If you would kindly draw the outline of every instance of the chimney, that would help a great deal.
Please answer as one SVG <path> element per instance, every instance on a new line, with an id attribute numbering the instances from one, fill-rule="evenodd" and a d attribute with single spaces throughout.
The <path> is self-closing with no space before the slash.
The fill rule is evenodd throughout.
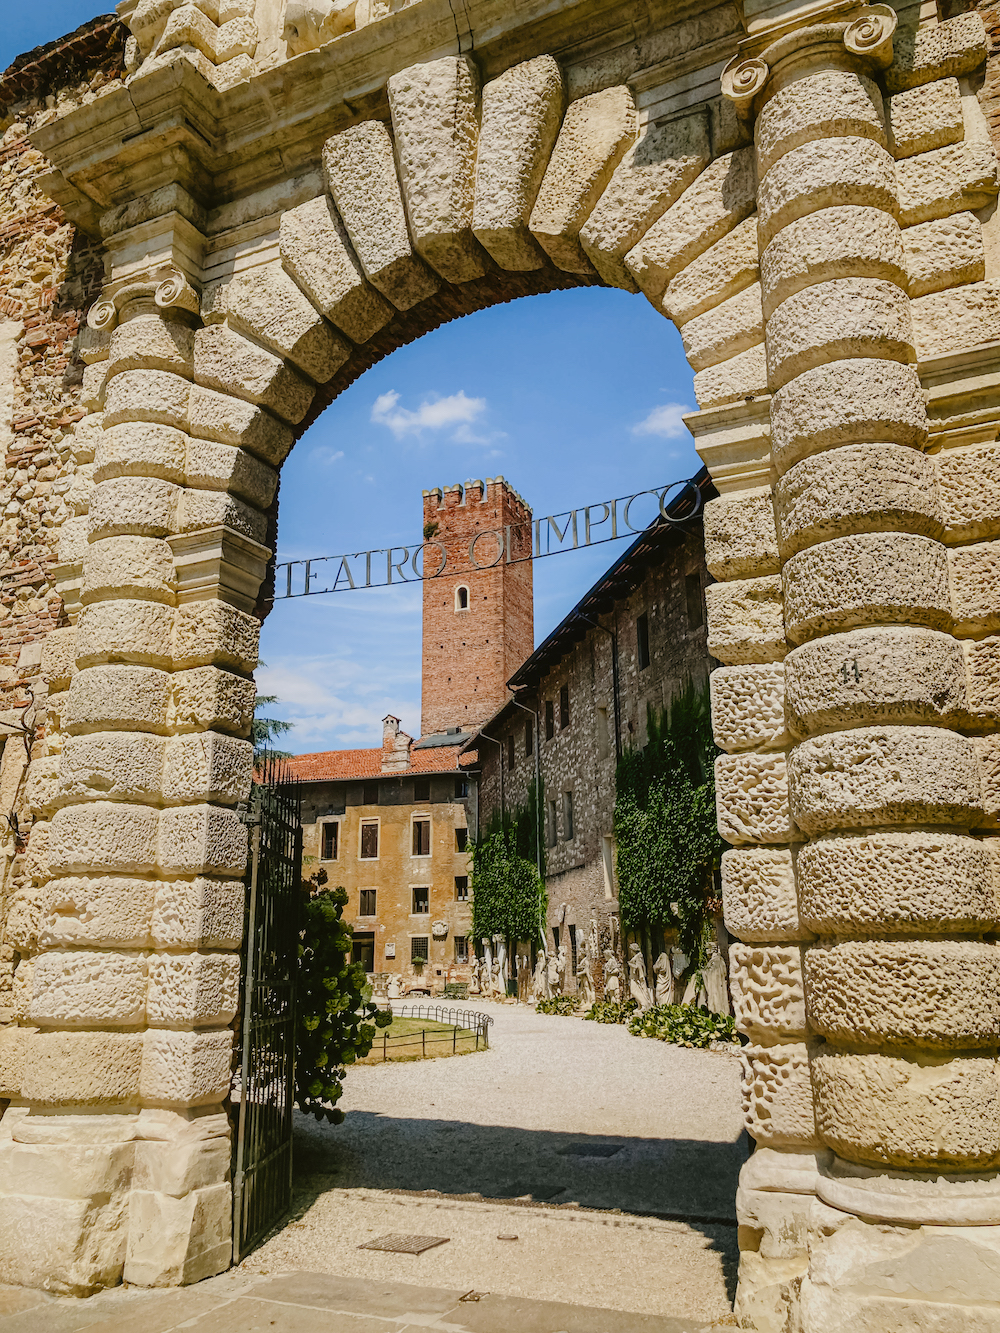
<path id="1" fill-rule="evenodd" d="M 411 766 L 410 749 L 413 739 L 400 729 L 400 719 L 392 715 L 387 715 L 383 720 L 383 738 L 381 772 L 386 773 L 407 771 Z"/>

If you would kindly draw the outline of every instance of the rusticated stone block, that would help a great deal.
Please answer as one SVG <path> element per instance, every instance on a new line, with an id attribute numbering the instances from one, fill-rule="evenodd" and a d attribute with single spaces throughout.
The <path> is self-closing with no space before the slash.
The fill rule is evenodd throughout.
<path id="1" fill-rule="evenodd" d="M 192 1190 L 201 1189 L 224 1182 L 230 1169 L 232 1148 L 228 1136 L 188 1142 L 161 1142 L 139 1141 L 134 1146 L 135 1169 L 132 1179 L 133 1188 L 142 1191 L 154 1191 L 180 1198 Z"/>
<path id="2" fill-rule="evenodd" d="M 934 461 L 918 450 L 888 443 L 880 444 L 850 445 L 806 458 L 792 466 L 779 480 L 774 489 L 777 544 L 786 559 L 807 547 L 838 537 L 868 531 L 911 532 L 941 540 L 944 534 L 942 505 L 935 482 Z"/>
<path id="3" fill-rule="evenodd" d="M 152 667 L 120 665 L 106 665 L 85 668 L 74 676 L 63 702 L 61 715 L 63 729 L 71 735 L 89 732 L 118 730 L 164 732 L 167 726 L 167 712 L 172 678 L 168 672 Z"/>
<path id="4" fill-rule="evenodd" d="M 855 137 L 824 137 L 792 148 L 762 175 L 758 189 L 758 215 L 761 246 L 766 246 L 781 229 L 802 216 L 826 208 L 853 205 L 876 207 L 893 214 L 897 207 L 895 164 L 885 148 L 873 140 Z"/>
<path id="5" fill-rule="evenodd" d="M 937 483 L 947 540 L 957 542 L 980 541 L 1000 536 L 1000 446 L 988 444 L 943 451 L 934 458 Z"/>
<path id="6" fill-rule="evenodd" d="M 923 830 L 821 836 L 800 847 L 796 864 L 800 909 L 804 922 L 819 935 L 908 935 L 993 931 L 1000 913 L 989 850 L 983 842 L 965 835 Z"/>
<path id="7" fill-rule="evenodd" d="M 901 27 L 894 37 L 893 62 L 886 74 L 886 83 L 890 92 L 894 93 L 948 77 L 970 73 L 983 63 L 987 52 L 985 31 L 982 16 L 973 10 L 935 25 L 923 25 L 914 29 Z"/>
<path id="8" fill-rule="evenodd" d="M 719 497 L 706 504 L 703 511 L 706 563 L 713 576 L 718 579 L 746 578 L 777 573 L 780 568 L 773 504 L 769 487 L 757 491 Z"/>
<path id="9" fill-rule="evenodd" d="M 396 170 L 392 142 L 386 125 L 373 119 L 355 125 L 327 140 L 323 150 L 323 165 L 329 189 L 367 279 L 398 309 L 405 311 L 435 293 L 440 284 L 412 251 Z"/>
<path id="10" fill-rule="evenodd" d="M 192 532 L 207 528 L 223 527 L 260 545 L 266 540 L 268 527 L 266 514 L 223 491 L 212 490 L 184 489 L 178 497 L 176 524 L 177 533 Z"/>
<path id="11" fill-rule="evenodd" d="M 169 607 L 158 603 L 128 599 L 89 604 L 81 609 L 77 625 L 77 659 L 81 668 L 116 661 L 163 667 L 169 665 L 175 612 Z"/>
<path id="12" fill-rule="evenodd" d="M 278 484 L 278 475 L 275 470 L 245 450 L 218 442 L 190 439 L 187 446 L 184 463 L 184 475 L 189 486 L 208 490 L 231 492 L 259 510 L 266 510 L 273 500 Z"/>
<path id="13" fill-rule="evenodd" d="M 221 601 L 209 600 L 182 604 L 177 610 L 172 649 L 173 663 L 176 668 L 188 668 L 206 666 L 230 667 L 249 672 L 257 665 L 260 626 L 255 617 Z"/>
<path id="14" fill-rule="evenodd" d="M 5 1163 L 5 1192 L 55 1199 L 103 1199 L 120 1194 L 128 1188 L 135 1154 L 134 1145 L 129 1142 L 98 1144 L 29 1144 L 14 1141 Z"/>
<path id="15" fill-rule="evenodd" d="M 819 1147 L 820 1141 L 816 1127 L 809 1064 L 809 1048 L 804 1042 L 772 1044 L 765 1047 L 750 1045 L 741 1049 L 743 1110 L 745 1127 L 757 1143 L 775 1147 Z"/>
<path id="16" fill-rule="evenodd" d="M 147 597 L 152 600 L 168 603 L 173 599 L 172 581 L 174 574 L 173 563 L 169 545 L 159 538 L 140 536 L 114 536 L 91 542 L 85 552 L 83 560 L 83 583 L 81 595 L 85 603 L 113 596 Z"/>
<path id="17" fill-rule="evenodd" d="M 869 139 L 885 147 L 886 142 L 883 99 L 876 82 L 870 77 L 846 70 L 826 69 L 805 74 L 775 91 L 760 110 L 754 128 L 760 174 L 768 171 L 778 159 L 795 148 L 829 136 Z"/>
<path id="18" fill-rule="evenodd" d="M 247 798 L 250 790 L 253 761 L 253 747 L 250 741 L 209 731 L 169 738 L 165 743 L 162 784 L 163 800 L 168 803 L 190 804 L 204 800 L 230 805 Z"/>
<path id="19" fill-rule="evenodd" d="M 984 822 L 987 826 L 996 827 L 1000 824 L 1000 736 L 995 734 L 975 738 L 973 742 L 979 764 L 983 807 L 986 818 Z"/>
<path id="20" fill-rule="evenodd" d="M 161 1192 L 134 1189 L 129 1197 L 128 1224 L 128 1249 L 123 1272 L 125 1281 L 143 1286 L 173 1286 L 190 1284 L 224 1271 L 232 1261 L 232 1191 L 229 1183 L 220 1183 L 193 1190 L 179 1197 Z"/>
<path id="21" fill-rule="evenodd" d="M 792 851 L 786 848 L 755 847 L 730 850 L 723 854 L 721 862 L 724 910 L 727 929 L 742 941 L 772 941 L 809 939 L 811 934 L 800 922 Z"/>
<path id="22" fill-rule="evenodd" d="M 879 357 L 904 362 L 914 360 L 914 337 L 909 300 L 900 286 L 880 278 L 846 277 L 811 285 L 784 299 L 768 320 L 765 333 L 769 383 L 778 389 L 795 376 L 817 365 L 845 358 Z"/>
<path id="23" fill-rule="evenodd" d="M 716 744 L 725 751 L 776 749 L 788 744 L 785 717 L 785 675 L 783 665 L 779 664 L 749 664 L 718 668 L 711 674 L 710 681 L 713 730 Z"/>
<path id="24" fill-rule="evenodd" d="M 394 314 L 394 308 L 368 284 L 350 242 L 347 231 L 328 196 L 324 194 L 282 214 L 280 225 L 280 252 L 284 266 L 320 312 L 356 343 L 362 344 L 387 324 Z"/>
<path id="25" fill-rule="evenodd" d="M 708 649 L 713 656 L 727 664 L 780 661 L 786 650 L 780 575 L 771 576 L 709 585 L 705 590 L 708 626 Z"/>
<path id="26" fill-rule="evenodd" d="M 127 1194 L 114 1195 L 111 1201 L 44 1197 L 38 1194 L 0 1194 L 0 1228 L 7 1239 L 0 1253 L 0 1281 L 42 1289 L 55 1294 L 83 1296 L 121 1282 L 126 1240 Z"/>
<path id="27" fill-rule="evenodd" d="M 36 1024 L 64 1027 L 135 1027 L 145 1019 L 146 961 L 142 954 L 83 950 L 44 952 L 34 960 L 29 1018 Z"/>
<path id="28" fill-rule="evenodd" d="M 715 766 L 717 807 L 719 832 L 724 839 L 732 844 L 755 843 L 785 843 L 796 838 L 797 833 L 789 813 L 785 753 L 742 754 L 719 757 Z"/>
<path id="29" fill-rule="evenodd" d="M 50 864 L 53 875 L 98 872 L 153 872 L 158 824 L 157 812 L 149 807 L 122 803 L 90 802 L 84 805 L 67 807 L 57 811 L 53 818 L 51 828 Z"/>
<path id="30" fill-rule="evenodd" d="M 204 874 L 241 875 L 245 869 L 247 852 L 247 830 L 234 811 L 207 805 L 198 805 L 165 810 L 160 815 L 157 867 L 166 875 Z"/>
<path id="31" fill-rule="evenodd" d="M 227 1094 L 230 1086 L 233 1034 L 229 1029 L 198 1032 L 151 1029 L 139 1038 L 143 1046 L 141 1085 L 142 1102 L 148 1106 L 197 1106 L 219 1104 Z"/>
<path id="32" fill-rule="evenodd" d="M 723 362 L 759 343 L 764 333 L 763 315 L 761 310 L 759 285 L 755 283 L 726 300 L 716 307 L 687 321 L 680 328 L 681 336 L 688 362 L 694 370 L 699 371 Z"/>
<path id="33" fill-rule="evenodd" d="M 144 422 L 131 422 L 123 425 L 111 427 L 101 432 L 94 460 L 94 482 L 99 483 L 127 476 L 156 477 L 168 482 L 179 483 L 184 481 L 184 459 L 188 437 L 185 432 L 166 425 Z"/>
<path id="34" fill-rule="evenodd" d="M 126 371 L 114 377 L 107 390 L 103 421 L 105 429 L 125 422 L 152 422 L 183 429 L 187 426 L 188 404 L 190 385 L 189 380 L 171 372 L 149 370 Z"/>
<path id="35" fill-rule="evenodd" d="M 43 816 L 54 807 L 58 794 L 59 755 L 50 755 L 33 759 L 28 766 L 25 788 L 25 800 L 28 807 L 35 815 Z"/>
<path id="36" fill-rule="evenodd" d="M 26 1062 L 30 1057 L 30 1043 L 37 1029 L 30 1027 L 10 1025 L 0 1028 L 0 1098 L 20 1098 L 24 1071 Z"/>
<path id="37" fill-rule="evenodd" d="M 970 711 L 976 719 L 988 724 L 1000 717 L 1000 638 L 992 637 L 975 642 L 964 642 L 966 656 L 968 703 Z"/>
<path id="38" fill-rule="evenodd" d="M 757 175 L 753 149 L 747 148 L 717 158 L 653 225 L 640 242 L 626 257 L 626 266 L 641 289 L 654 304 L 658 305 L 669 283 L 687 266 L 749 216 L 756 207 Z"/>
<path id="39" fill-rule="evenodd" d="M 149 537 L 162 537 L 173 532 L 177 497 L 180 492 L 177 486 L 154 477 L 122 477 L 95 486 L 90 501 L 88 530 L 91 540 L 121 535 L 137 535 Z"/>
<path id="40" fill-rule="evenodd" d="M 593 270 L 579 242 L 579 233 L 636 134 L 636 114 L 631 92 L 624 84 L 577 99 L 568 107 L 529 220 L 530 232 L 556 266 L 568 272 L 589 273 Z"/>
<path id="41" fill-rule="evenodd" d="M 301 421 L 310 407 L 315 390 L 277 355 L 253 343 L 220 323 L 199 329 L 195 336 L 194 377 L 197 385 L 239 398 L 268 409 L 282 419 L 294 425 Z M 193 422 L 192 433 L 197 433 Z"/>
<path id="42" fill-rule="evenodd" d="M 190 432 L 191 436 L 243 447 L 275 467 L 282 462 L 292 447 L 294 435 L 290 427 L 259 407 L 235 397 L 195 385 L 190 388 Z"/>
<path id="43" fill-rule="evenodd" d="M 997 582 L 1000 571 L 1000 542 L 991 542 L 949 551 L 948 556 L 950 575 L 952 608 L 956 631 L 960 633 L 996 632 L 1000 627 L 1000 593 Z"/>
<path id="44" fill-rule="evenodd" d="M 765 348 L 763 342 L 713 367 L 697 372 L 694 377 L 694 388 L 696 400 L 702 410 L 731 403 L 748 401 L 767 393 L 768 389 Z"/>
<path id="45" fill-rule="evenodd" d="M 471 232 L 479 135 L 479 72 L 468 56 L 448 56 L 412 66 L 388 79 L 388 93 L 400 179 L 415 251 L 447 281 L 458 283 L 481 277 L 485 270 L 484 258 Z"/>
<path id="46" fill-rule="evenodd" d="M 48 686 L 50 694 L 67 689 L 76 671 L 76 625 L 53 629 L 48 633 L 43 643 L 41 667 L 42 676 Z"/>
<path id="47" fill-rule="evenodd" d="M 164 738 L 148 733 L 115 731 L 67 737 L 60 757 L 59 792 L 61 801 L 131 801 L 156 802 L 161 795 L 164 746 Z"/>
<path id="48" fill-rule="evenodd" d="M 37 882 L 45 882 L 52 872 L 52 827 L 49 821 L 39 820 L 34 823 L 30 829 L 28 846 L 24 854 L 23 867 L 25 876 Z"/>
<path id="49" fill-rule="evenodd" d="M 251 269 L 233 276 L 225 291 L 226 309 L 231 325 L 257 339 L 291 362 L 313 380 L 325 384 L 350 356 L 351 346 L 327 324 L 280 265 L 272 264 Z"/>
<path id="50" fill-rule="evenodd" d="M 990 945 L 975 942 L 908 940 L 849 940 L 811 945 L 805 952 L 806 992 L 811 1025 L 832 1042 L 881 1048 L 916 1046 L 932 1050 L 965 1049 L 996 1045 L 1000 1006 L 1000 951 Z"/>
<path id="51" fill-rule="evenodd" d="M 892 134 L 894 155 L 898 160 L 961 141 L 965 135 L 958 79 L 946 78 L 897 94 L 889 99 L 889 121 Z"/>
<path id="52" fill-rule="evenodd" d="M 941 629 L 950 626 L 951 610 L 948 587 L 948 553 L 943 545 L 924 536 L 895 533 L 877 533 L 837 538 L 800 552 L 787 560 L 782 573 L 786 634 L 796 644 L 816 636 L 873 622 L 900 621 Z"/>
<path id="53" fill-rule="evenodd" d="M 708 165 L 711 155 L 708 121 L 701 111 L 690 116 L 651 124 L 639 140 L 626 153 L 580 234 L 584 251 L 608 284 L 634 291 L 637 287 L 625 266 L 625 256 Z"/>
<path id="54" fill-rule="evenodd" d="M 914 340 L 918 357 L 922 360 L 1000 340 L 1000 295 L 990 282 L 982 282 L 954 288 L 917 298 L 911 302 Z"/>
<path id="55" fill-rule="evenodd" d="M 802 737 L 818 731 L 840 729 L 867 723 L 963 725 L 967 706 L 965 662 L 961 643 L 948 634 L 908 627 L 885 627 L 823 637 L 793 650 L 785 660 L 788 719 L 795 734 Z"/>
<path id="56" fill-rule="evenodd" d="M 783 301 L 815 283 L 848 278 L 880 279 L 906 288 L 908 278 L 899 226 L 892 214 L 879 208 L 856 205 L 847 205 L 822 209 L 794 221 L 775 235 L 759 259 L 764 313 L 768 319 Z"/>
<path id="57" fill-rule="evenodd" d="M 39 944 L 47 948 L 79 945 L 109 945 L 137 948 L 149 945 L 156 883 L 150 880 L 121 876 L 65 877 L 50 881 L 47 913 L 39 929 Z"/>
<path id="58" fill-rule="evenodd" d="M 155 886 L 155 898 L 150 927 L 154 946 L 161 948 L 238 948 L 243 936 L 245 888 L 241 880 L 200 876 L 193 879 L 158 882 Z"/>
<path id="59" fill-rule="evenodd" d="M 802 948 L 796 945 L 757 945 L 736 943 L 730 947 L 730 983 L 737 1028 L 752 1038 L 769 1042 L 806 1035 L 807 1025 L 802 970 Z"/>
<path id="60" fill-rule="evenodd" d="M 774 464 L 780 474 L 804 457 L 842 445 L 880 441 L 923 448 L 928 436 L 927 416 L 921 385 L 914 369 L 895 361 L 863 358 L 836 362 L 805 371 L 775 393 L 771 407 L 772 449 Z"/>
<path id="61" fill-rule="evenodd" d="M 147 1018 L 150 1025 L 177 1028 L 218 1026 L 228 1024 L 235 1015 L 239 1000 L 240 959 L 236 954 L 222 953 L 167 954 L 153 954 L 149 960 L 149 984 L 146 1004 Z"/>
<path id="62" fill-rule="evenodd" d="M 135 1103 L 139 1095 L 139 1075 L 144 1038 L 141 1033 L 90 1031 L 70 1032 L 38 1032 L 32 1039 L 31 1058 L 25 1065 L 21 1096 L 32 1104 L 107 1105 Z"/>
<path id="63" fill-rule="evenodd" d="M 193 328 L 179 320 L 166 319 L 157 314 L 137 315 L 118 325 L 111 333 L 107 366 L 108 383 L 116 374 L 129 370 L 146 369 L 167 371 L 190 377 L 193 352 Z"/>
<path id="64" fill-rule="evenodd" d="M 830 734 L 805 741 L 791 751 L 788 763 L 790 807 L 795 823 L 808 834 L 841 828 L 914 823 L 976 825 L 982 818 L 979 776 L 972 741 L 940 728 L 884 726 Z"/>
<path id="65" fill-rule="evenodd" d="M 996 162 L 992 145 L 963 142 L 916 155 L 896 164 L 899 202 L 899 222 L 905 228 L 935 219 L 941 219 L 964 210 L 974 210 L 986 206 L 997 194 Z"/>
<path id="66" fill-rule="evenodd" d="M 958 1167 L 965 1171 L 986 1170 L 1000 1163 L 1000 1093 L 994 1057 L 935 1057 L 929 1053 L 916 1060 L 881 1054 L 853 1054 L 828 1049 L 813 1056 L 812 1075 L 817 1101 L 817 1121 L 822 1139 L 844 1159 L 863 1163 L 882 1164 L 906 1170 Z"/>
<path id="67" fill-rule="evenodd" d="M 677 272 L 667 287 L 663 299 L 663 309 L 672 320 L 679 325 L 705 313 L 759 280 L 759 256 L 757 238 L 756 218 L 751 215 Z M 668 210 L 662 223 L 673 210 Z"/>

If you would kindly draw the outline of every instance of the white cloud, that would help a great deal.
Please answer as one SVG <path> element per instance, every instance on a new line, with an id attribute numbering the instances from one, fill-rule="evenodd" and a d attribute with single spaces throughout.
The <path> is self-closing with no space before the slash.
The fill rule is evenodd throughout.
<path id="1" fill-rule="evenodd" d="M 331 464 L 343 459 L 345 455 L 343 450 L 334 450 L 327 446 L 318 446 L 309 453 L 310 460 L 320 464 Z"/>
<path id="2" fill-rule="evenodd" d="M 419 675 L 415 680 L 413 669 L 387 670 L 379 680 L 373 680 L 365 662 L 332 655 L 284 659 L 257 670 L 255 677 L 259 693 L 277 695 L 277 702 L 266 709 L 267 715 L 291 721 L 293 729 L 280 741 L 281 746 L 295 753 L 340 748 L 379 746 L 381 739 L 381 719 L 387 712 L 403 718 L 411 735 L 419 717 Z"/>
<path id="3" fill-rule="evenodd" d="M 445 397 L 424 399 L 416 410 L 400 407 L 400 393 L 392 390 L 377 397 L 372 407 L 371 418 L 373 423 L 387 426 L 399 440 L 408 435 L 419 435 L 426 431 L 453 431 L 452 438 L 457 443 L 477 443 L 484 442 L 470 431 L 469 427 L 481 418 L 488 406 L 485 398 L 469 398 L 463 390 Z"/>
<path id="4" fill-rule="evenodd" d="M 676 403 L 666 403 L 652 409 L 646 417 L 632 427 L 632 434 L 654 436 L 666 439 L 683 438 L 688 433 L 681 417 L 693 410 L 690 406 Z"/>

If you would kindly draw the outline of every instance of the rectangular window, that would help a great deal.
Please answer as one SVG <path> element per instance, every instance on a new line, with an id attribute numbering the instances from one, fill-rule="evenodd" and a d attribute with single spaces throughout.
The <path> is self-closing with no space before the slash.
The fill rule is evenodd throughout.
<path id="1" fill-rule="evenodd" d="M 414 819 L 412 827 L 412 855 L 417 856 L 429 856 L 431 852 L 431 823 L 429 819 Z"/>
<path id="2" fill-rule="evenodd" d="M 376 916 L 376 899 L 377 891 L 374 889 L 362 889 L 360 892 L 360 906 L 359 915 L 364 916 Z"/>
<path id="3" fill-rule="evenodd" d="M 572 791 L 567 791 L 563 793 L 564 840 L 570 840 L 574 837 L 573 814 L 573 795 Z"/>
<path id="4" fill-rule="evenodd" d="M 411 963 L 419 958 L 426 962 L 429 956 L 428 941 L 428 937 L 411 937 Z"/>
<path id="5" fill-rule="evenodd" d="M 351 963 L 360 963 L 366 972 L 374 972 L 374 932 L 355 932 L 352 938 L 351 949 Z"/>
<path id="6" fill-rule="evenodd" d="M 570 924 L 568 928 L 570 939 L 570 958 L 571 972 L 573 976 L 577 976 L 577 941 L 576 928 L 575 924 Z"/>
<path id="7" fill-rule="evenodd" d="M 376 781 L 366 781 L 363 785 L 363 804 L 370 805 L 379 803 L 379 790 L 380 784 Z"/>
<path id="8" fill-rule="evenodd" d="M 416 777 L 414 780 L 414 798 L 415 802 L 430 801 L 430 777 Z"/>
<path id="9" fill-rule="evenodd" d="M 454 938 L 455 958 L 456 963 L 468 963 L 468 937 L 456 935 Z"/>
<path id="10" fill-rule="evenodd" d="M 455 836 L 456 852 L 463 853 L 467 850 L 468 838 L 468 828 L 455 828 Z"/>
<path id="11" fill-rule="evenodd" d="M 563 685 L 560 690 L 559 702 L 560 716 L 560 729 L 564 729 L 570 725 L 569 689 L 567 685 Z"/>
<path id="12" fill-rule="evenodd" d="M 455 799 L 466 799 L 469 794 L 469 782 L 467 777 L 459 775 L 455 779 Z"/>
<path id="13" fill-rule="evenodd" d="M 525 731 L 524 752 L 526 757 L 530 757 L 533 753 L 534 729 L 534 719 L 529 719 L 525 724 Z"/>
<path id="14" fill-rule="evenodd" d="M 322 860 L 337 860 L 339 856 L 339 823 L 325 823 L 322 828 Z"/>
<path id="15" fill-rule="evenodd" d="M 547 845 L 551 847 L 556 845 L 557 837 L 557 809 L 555 800 L 548 801 L 548 814 Z"/>
<path id="16" fill-rule="evenodd" d="M 425 887 L 412 888 L 412 914 L 427 914 L 429 911 L 429 889 Z"/>
<path id="17" fill-rule="evenodd" d="M 511 773 L 514 771 L 516 758 L 515 753 L 515 739 L 513 733 L 507 736 L 507 762 L 508 772 Z"/>
<path id="18" fill-rule="evenodd" d="M 685 577 L 685 590 L 687 613 L 689 627 L 693 629 L 700 628 L 704 621 L 704 613 L 700 573 L 694 572 Z"/>
<path id="19" fill-rule="evenodd" d="M 547 740 L 551 740 L 554 735 L 554 705 L 552 700 L 545 701 L 545 735 Z"/>
<path id="20" fill-rule="evenodd" d="M 360 859 L 377 859 L 379 852 L 379 826 L 377 821 L 362 821 L 361 827 L 360 850 Z"/>
<path id="21" fill-rule="evenodd" d="M 597 707 L 597 734 L 598 756 L 602 760 L 608 757 L 610 752 L 610 740 L 608 710 L 606 707 Z"/>
<path id="22" fill-rule="evenodd" d="M 455 876 L 455 895 L 456 901 L 463 902 L 467 902 L 469 897 L 469 876 Z"/>
<path id="23" fill-rule="evenodd" d="M 558 926 L 553 926 L 552 931 L 555 951 L 558 952 L 560 937 L 560 930 Z"/>
<path id="24" fill-rule="evenodd" d="M 650 661 L 648 616 L 644 614 L 637 618 L 637 649 L 638 669 L 643 670 L 649 667 Z"/>

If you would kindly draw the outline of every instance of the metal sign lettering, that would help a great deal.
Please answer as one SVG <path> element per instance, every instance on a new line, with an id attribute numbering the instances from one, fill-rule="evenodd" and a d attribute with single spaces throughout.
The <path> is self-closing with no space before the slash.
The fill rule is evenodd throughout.
<path id="1" fill-rule="evenodd" d="M 446 573 L 468 573 L 553 555 L 640 534 L 659 519 L 678 525 L 688 522 L 702 511 L 702 494 L 694 478 L 506 527 L 476 532 L 461 560 L 453 551 L 451 561 L 443 543 L 429 538 L 411 547 L 402 546 L 278 563 L 275 572 L 275 600 L 420 581 L 442 577 Z M 633 507 L 646 496 L 655 504 L 655 513 L 639 526 L 635 526 Z M 314 586 L 321 577 L 326 578 L 325 586 Z"/>

